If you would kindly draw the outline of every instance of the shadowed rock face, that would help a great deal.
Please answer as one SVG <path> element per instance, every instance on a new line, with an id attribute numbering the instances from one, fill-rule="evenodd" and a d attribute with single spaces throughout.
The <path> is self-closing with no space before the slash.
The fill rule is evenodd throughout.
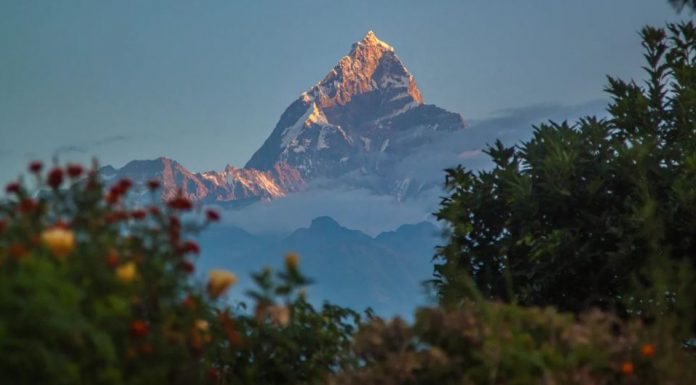
<path id="1" fill-rule="evenodd" d="M 252 157 L 245 167 L 268 170 L 279 161 L 297 169 L 306 180 L 318 177 L 336 177 L 357 170 L 363 173 L 375 174 L 383 178 L 385 184 L 394 185 L 389 174 L 391 165 L 414 148 L 430 141 L 429 137 L 435 132 L 448 132 L 465 128 L 460 115 L 449 112 L 432 105 L 425 105 L 413 77 L 395 53 L 394 48 L 379 40 L 371 30 L 363 40 L 353 44 L 351 51 L 320 82 L 304 93 L 288 107 L 268 139 Z"/>

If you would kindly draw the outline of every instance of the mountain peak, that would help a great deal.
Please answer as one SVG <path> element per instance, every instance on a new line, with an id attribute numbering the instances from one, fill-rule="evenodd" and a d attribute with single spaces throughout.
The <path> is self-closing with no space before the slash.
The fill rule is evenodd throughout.
<path id="1" fill-rule="evenodd" d="M 299 171 L 304 180 L 320 177 L 331 178 L 356 172 L 384 175 L 402 155 L 428 141 L 426 137 L 436 131 L 453 131 L 463 128 L 463 121 L 460 116 L 431 105 L 425 105 L 414 78 L 404 65 L 392 46 L 379 39 L 373 31 L 369 31 L 361 40 L 354 43 L 348 55 L 342 57 L 323 79 L 305 92 L 285 110 L 273 131 L 261 148 L 252 157 L 245 166 L 261 170 L 271 170 L 277 162 L 286 163 Z M 396 190 L 400 191 L 411 182 L 400 181 Z"/>
<path id="2" fill-rule="evenodd" d="M 357 46 L 361 45 L 366 46 L 372 47 L 376 47 L 383 50 L 390 51 L 394 51 L 393 47 L 385 42 L 379 39 L 371 29 L 361 41 L 354 44 L 353 47 L 352 52 L 354 52 Z"/>

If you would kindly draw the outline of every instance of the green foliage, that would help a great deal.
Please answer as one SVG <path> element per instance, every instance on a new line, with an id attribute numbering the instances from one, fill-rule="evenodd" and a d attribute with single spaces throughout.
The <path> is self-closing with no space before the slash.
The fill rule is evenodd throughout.
<path id="1" fill-rule="evenodd" d="M 0 384 L 233 384 L 321 383 L 330 372 L 355 364 L 350 348 L 350 336 L 360 320 L 355 312 L 328 304 L 317 310 L 306 301 L 300 289 L 310 281 L 298 271 L 299 256 L 288 255 L 285 270 L 274 274 L 268 269 L 254 276 L 259 289 L 249 293 L 256 310 L 251 314 L 242 303 L 232 309 L 222 295 L 237 280 L 231 272 L 213 271 L 205 287 L 190 278 L 199 248 L 189 237 L 220 217 L 213 211 L 204 216 L 182 193 L 161 205 L 157 182 L 135 187 L 129 180 L 121 180 L 108 189 L 97 178 L 96 167 L 85 177 L 81 166 L 55 167 L 43 176 L 40 163 L 30 166 L 36 186 L 32 195 L 24 184 L 12 183 L 6 187 L 7 197 L 0 202 L 0 355 Z M 152 204 L 141 208 L 127 197 L 132 189 L 151 190 Z M 71 183 L 64 188 L 66 174 Z"/>
<path id="2" fill-rule="evenodd" d="M 585 118 L 574 124 L 552 122 L 535 127 L 532 139 L 515 147 L 507 147 L 498 142 L 487 151 L 494 163 L 494 168 L 476 174 L 460 167 L 447 171 L 446 185 L 450 192 L 436 216 L 450 225 L 449 241 L 438 250 L 435 282 L 443 303 L 455 303 L 477 290 L 486 298 L 498 298 L 526 305 L 552 305 L 560 309 L 579 312 L 592 307 L 617 310 L 620 314 L 639 313 L 646 317 L 661 314 L 665 307 L 688 309 L 680 315 L 686 325 L 692 316 L 694 279 L 693 274 L 681 274 L 680 280 L 674 280 L 676 272 L 692 270 L 696 257 L 696 161 L 696 67 L 693 54 L 696 49 L 696 28 L 691 22 L 677 25 L 670 24 L 666 30 L 646 27 L 642 33 L 647 80 L 643 86 L 609 77 L 607 91 L 612 97 L 608 119 Z M 654 304 L 662 303 L 662 310 L 647 309 L 650 295 Z M 631 296 L 637 289 L 651 291 L 640 296 Z M 665 297 L 680 298 L 674 302 Z"/>

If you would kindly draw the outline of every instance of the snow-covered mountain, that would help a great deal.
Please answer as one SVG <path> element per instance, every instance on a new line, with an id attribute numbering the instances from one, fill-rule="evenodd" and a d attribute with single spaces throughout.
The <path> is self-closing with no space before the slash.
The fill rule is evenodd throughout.
<path id="1" fill-rule="evenodd" d="M 306 180 L 321 177 L 333 178 L 355 171 L 390 178 L 391 166 L 400 158 L 410 153 L 413 149 L 430 141 L 434 133 L 456 131 L 464 128 L 464 121 L 460 115 L 446 111 L 434 105 L 426 105 L 413 77 L 396 54 L 394 48 L 378 39 L 371 30 L 362 40 L 354 44 L 349 54 L 343 57 L 333 69 L 318 83 L 304 93 L 286 109 L 272 133 L 262 146 L 251 158 L 245 167 L 268 171 L 278 162 L 286 163 L 297 169 Z"/>
<path id="2" fill-rule="evenodd" d="M 460 130 L 465 127 L 462 117 L 433 105 L 425 104 L 414 79 L 396 54 L 394 48 L 378 39 L 371 30 L 361 41 L 354 43 L 350 51 L 321 81 L 299 96 L 285 111 L 271 134 L 242 169 L 228 166 L 222 171 L 192 173 L 173 160 L 162 158 L 149 161 L 134 161 L 120 169 L 104 168 L 101 174 L 106 178 L 127 177 L 137 182 L 156 178 L 163 182 L 165 197 L 173 195 L 180 189 L 191 199 L 207 202 L 234 202 L 277 198 L 302 189 L 312 180 L 327 181 L 333 185 L 346 183 L 350 187 L 361 187 L 401 197 L 425 188 L 423 183 L 418 184 L 419 176 L 397 171 L 396 167 L 401 159 L 442 135 Z"/>
<path id="3" fill-rule="evenodd" d="M 279 163 L 269 170 L 263 171 L 245 168 L 241 169 L 228 165 L 221 171 L 211 171 L 200 173 L 193 173 L 177 162 L 167 158 L 161 157 L 154 160 L 132 161 L 119 169 L 108 166 L 101 169 L 100 173 L 103 179 L 115 181 L 124 178 L 132 180 L 140 191 L 145 191 L 145 184 L 150 180 L 157 180 L 161 182 L 162 188 L 162 198 L 167 199 L 171 198 L 180 192 L 185 196 L 195 201 L 203 201 L 207 203 L 223 203 L 227 202 L 246 203 L 259 200 L 279 198 L 291 192 L 300 190 L 304 187 L 304 183 L 298 171 L 285 164 Z"/>

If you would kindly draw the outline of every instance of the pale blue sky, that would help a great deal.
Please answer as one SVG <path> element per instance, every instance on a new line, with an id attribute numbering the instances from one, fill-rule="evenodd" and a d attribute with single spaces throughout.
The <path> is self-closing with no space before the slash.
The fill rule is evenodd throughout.
<path id="1" fill-rule="evenodd" d="M 60 154 L 61 159 L 83 159 L 96 154 L 103 162 L 120 166 L 129 160 L 170 156 L 194 171 L 222 168 L 226 163 L 242 166 L 272 130 L 282 112 L 298 95 L 316 82 L 370 29 L 393 46 L 415 77 L 426 101 L 463 114 L 466 120 L 486 118 L 502 110 L 542 104 L 575 105 L 602 98 L 606 73 L 626 77 L 641 77 L 638 31 L 646 23 L 657 25 L 679 18 L 664 0 L 599 0 L 565 1 L 551 0 L 497 1 L 483 0 L 417 1 L 238 0 L 234 1 L 45 1 L 1 0 L 0 11 L 0 182 L 20 174 L 27 160 Z"/>

